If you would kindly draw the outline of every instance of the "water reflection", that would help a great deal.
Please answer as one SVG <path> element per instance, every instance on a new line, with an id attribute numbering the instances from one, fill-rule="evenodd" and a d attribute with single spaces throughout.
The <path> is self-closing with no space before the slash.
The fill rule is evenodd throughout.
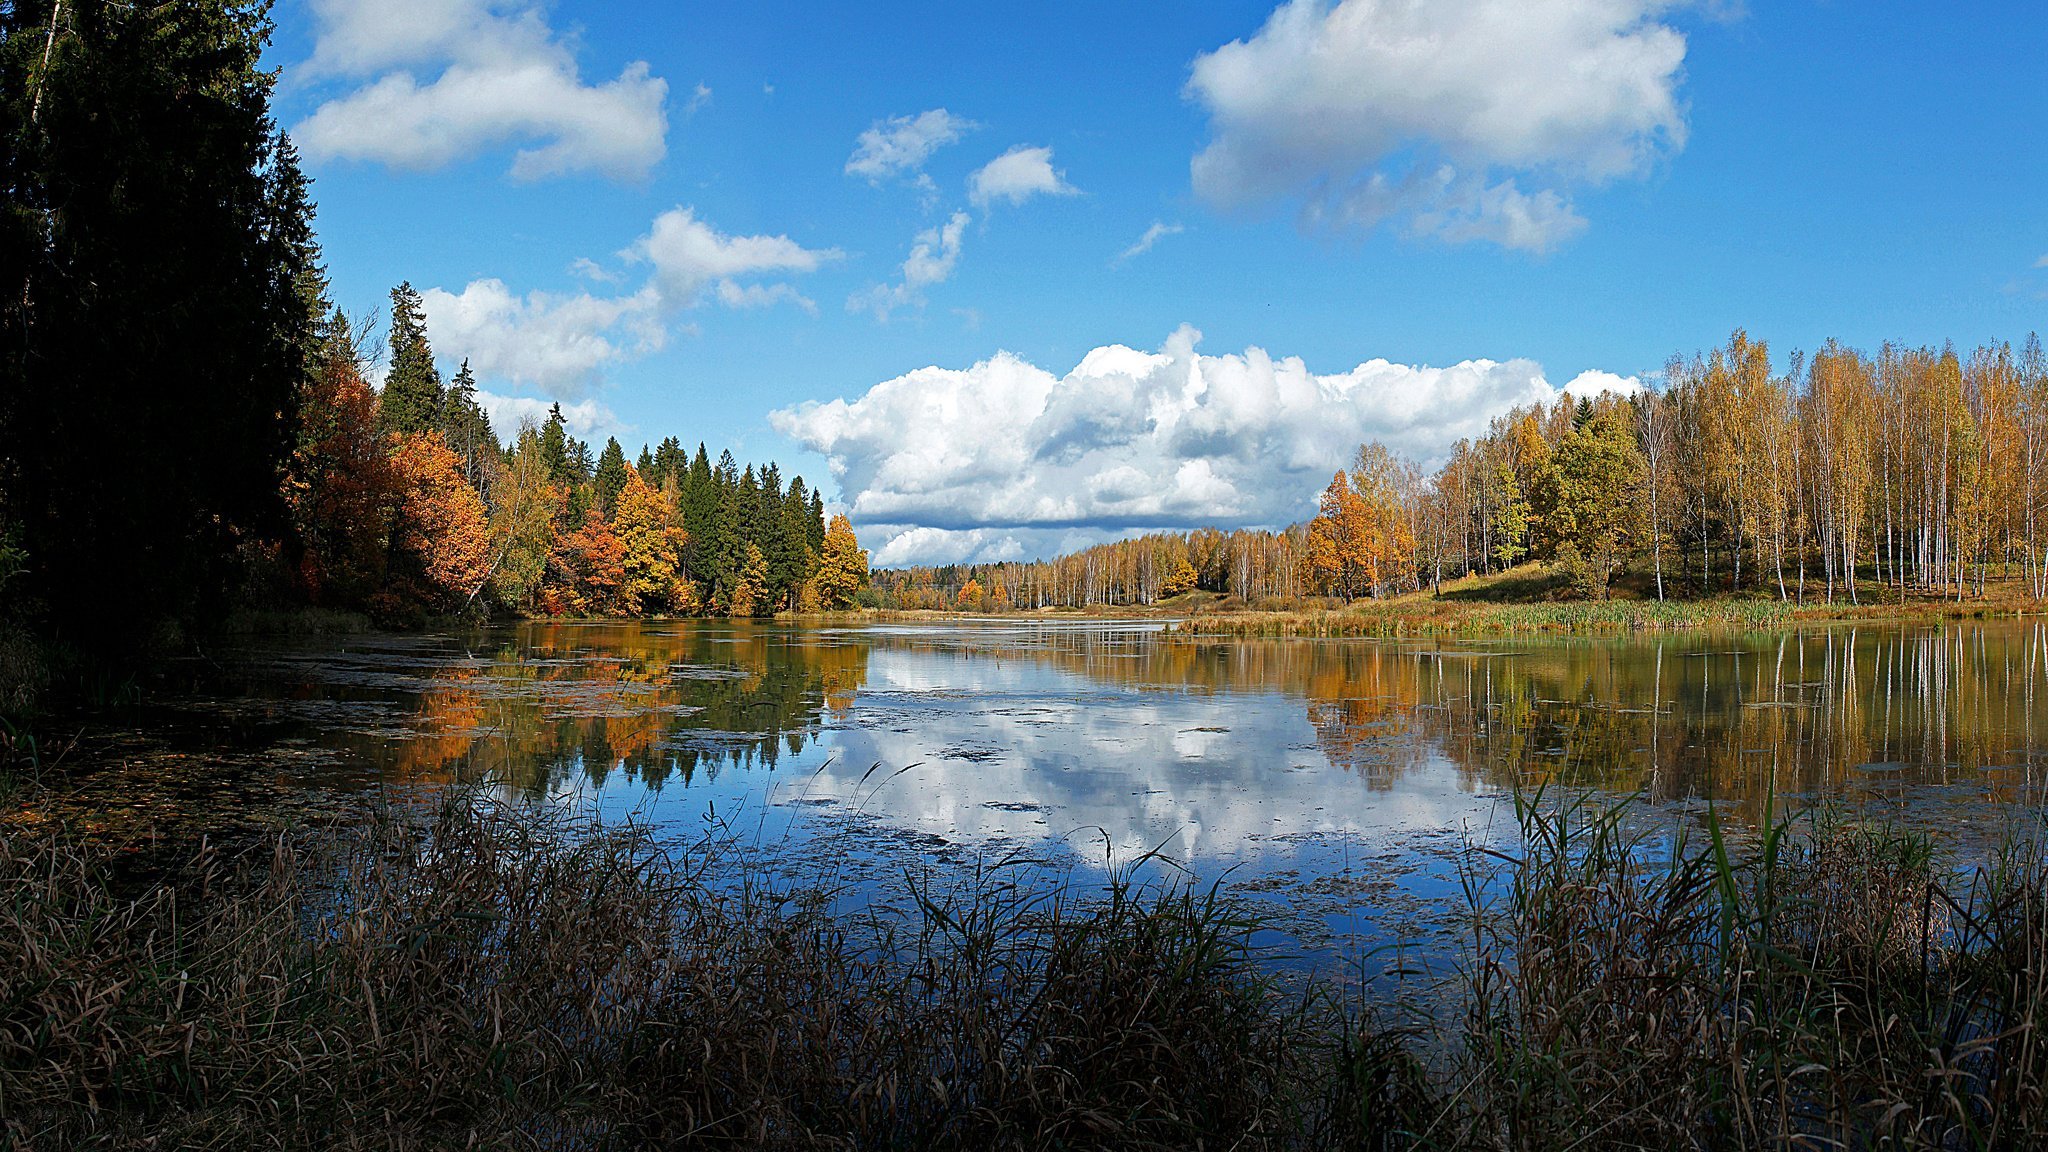
<path id="1" fill-rule="evenodd" d="M 1482 814 L 1486 798 L 1510 787 L 1557 783 L 1645 793 L 1662 802 L 1709 797 L 1753 817 L 1765 797 L 1850 796 L 1953 822 L 2033 799 L 2043 749 L 2037 687 L 2048 675 L 2048 627 L 2033 622 L 1988 622 L 1935 628 L 1819 628 L 1791 634 L 1484 643 L 1186 639 L 1152 626 L 1055 624 L 824 629 L 688 624 L 529 625 L 487 633 L 480 642 L 411 637 L 258 654 L 252 691 L 383 780 L 438 781 L 483 774 L 539 796 L 592 788 L 688 805 L 694 798 L 747 798 L 864 816 L 950 843 L 1092 842 L 1124 855 L 1163 845 L 1183 858 L 1240 858 L 1257 845 L 1454 832 Z"/>

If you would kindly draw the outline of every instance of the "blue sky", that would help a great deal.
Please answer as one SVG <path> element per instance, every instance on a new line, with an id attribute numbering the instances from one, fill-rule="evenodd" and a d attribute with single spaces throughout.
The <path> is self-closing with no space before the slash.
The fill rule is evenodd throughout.
<path id="1" fill-rule="evenodd" d="M 1290 3 L 909 5 L 530 3 L 478 0 L 287 0 L 278 10 L 279 115 L 306 152 L 338 303 L 367 314 L 401 278 L 427 292 L 430 335 L 445 362 L 471 356 L 503 424 L 558 399 L 592 436 L 638 445 L 674 434 L 822 479 L 884 562 L 1025 556 L 1148 528 L 1294 521 L 1361 438 L 1380 438 L 1425 462 L 1511 404 L 1634 382 L 1742 325 L 1784 351 L 1834 337 L 1857 343 L 2019 340 L 2048 314 L 2048 90 L 2039 82 L 2048 12 L 2033 4 L 1666 3 L 1655 0 L 1358 0 Z"/>

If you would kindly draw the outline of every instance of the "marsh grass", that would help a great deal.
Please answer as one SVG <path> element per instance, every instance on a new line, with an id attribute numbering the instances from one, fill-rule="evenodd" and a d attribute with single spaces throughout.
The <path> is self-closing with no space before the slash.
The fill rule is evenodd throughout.
<path id="1" fill-rule="evenodd" d="M 643 828 L 598 827 L 470 797 L 429 819 L 271 841 L 268 851 L 236 861 L 204 852 L 184 881 L 129 900 L 112 895 L 93 852 L 45 838 L 0 839 L 0 1128 L 14 1147 L 642 1147 L 653 1145 L 810 1148 L 1211 1147 L 1217 1133 L 1283 1132 L 1311 1055 L 1305 999 L 1285 995 L 1254 961 L 1245 923 L 1203 890 L 1119 878 L 1099 899 L 1022 886 L 998 871 L 954 888 L 915 885 L 912 910 L 900 916 L 831 913 L 829 895 L 778 886 L 725 843 L 662 847 Z"/>
<path id="2" fill-rule="evenodd" d="M 1579 633 L 1670 631 L 1706 628 L 1763 629 L 1788 626 L 1796 620 L 1794 607 L 1774 600 L 1733 599 L 1696 601 L 1602 600 L 1499 603 L 1409 597 L 1383 602 L 1365 602 L 1341 609 L 1300 612 L 1247 613 L 1190 617 L 1178 626 L 1182 633 L 1216 636 L 1269 636 L 1329 638 L 1440 635 L 1486 636 L 1558 632 Z"/>
<path id="3" fill-rule="evenodd" d="M 719 835 L 686 845 L 469 794 L 426 814 L 273 839 L 259 852 L 202 851 L 187 874 L 135 897 L 115 894 L 93 849 L 43 834 L 0 833 L 0 1130 L 12 1147 L 744 1148 L 2025 1149 L 2048 1143 L 2041 1016 L 2048 999 L 2048 893 L 2038 838 L 2019 838 L 1984 866 L 1955 872 L 1922 837 L 1833 817 L 1767 820 L 1741 837 L 1711 819 L 1694 835 L 1633 806 L 1532 795 L 1518 799 L 1519 847 L 1475 853 L 1468 876 L 1468 946 L 1448 983 L 1412 1003 L 1398 986 L 1281 978 L 1249 941 L 1259 926 L 1213 888 L 1119 871 L 1100 889 L 1001 864 L 943 884 L 912 877 L 900 908 L 791 884 Z"/>

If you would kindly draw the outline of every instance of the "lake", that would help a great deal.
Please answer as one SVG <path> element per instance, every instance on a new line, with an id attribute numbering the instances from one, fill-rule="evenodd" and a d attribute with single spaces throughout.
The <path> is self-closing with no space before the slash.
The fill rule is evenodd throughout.
<path id="1" fill-rule="evenodd" d="M 1648 798 L 1644 819 L 1695 821 L 1709 799 L 1737 824 L 1759 820 L 1765 805 L 1830 801 L 1927 828 L 1967 850 L 2037 810 L 2048 765 L 2048 626 L 2026 620 L 1919 626 L 1831 626 L 1768 634 L 1377 641 L 1194 638 L 1155 623 L 1007 620 L 817 627 L 712 622 L 526 623 L 461 635 L 380 635 L 249 646 L 191 663 L 180 689 L 150 698 L 143 725 L 95 737 L 94 756 L 119 763 L 89 778 L 81 799 L 111 828 L 127 818 L 154 835 L 183 812 L 246 810 L 289 824 L 366 790 L 400 798 L 458 780 L 484 782 L 533 800 L 651 822 L 679 838 L 722 828 L 778 858 L 788 871 L 873 896 L 905 877 L 1028 863 L 1082 879 L 1143 859 L 1260 903 L 1308 953 L 1363 949 L 1451 933 L 1466 845 L 1512 839 L 1514 789 L 1593 790 Z"/>

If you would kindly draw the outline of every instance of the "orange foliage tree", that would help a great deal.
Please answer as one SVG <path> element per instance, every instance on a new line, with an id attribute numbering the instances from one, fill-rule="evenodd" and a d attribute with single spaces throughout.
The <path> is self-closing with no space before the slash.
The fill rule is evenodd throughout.
<path id="1" fill-rule="evenodd" d="M 1374 525 L 1368 506 L 1352 486 L 1345 472 L 1339 469 L 1320 497 L 1318 515 L 1310 522 L 1307 563 L 1318 586 L 1330 594 L 1353 600 L 1376 581 Z"/>
<path id="2" fill-rule="evenodd" d="M 398 440 L 390 462 L 401 489 L 391 538 L 394 574 L 421 604 L 443 609 L 460 607 L 473 597 L 489 575 L 492 550 L 487 510 L 481 497 L 464 476 L 462 458 L 450 450 L 438 434 L 411 435 Z"/>
<path id="3" fill-rule="evenodd" d="M 1365 595 L 1379 596 L 1414 583 L 1415 541 L 1402 481 L 1402 466 L 1379 445 L 1362 448 L 1353 473 L 1337 472 L 1319 500 L 1319 513 L 1309 525 L 1306 561 L 1316 585 L 1328 593 L 1349 600 Z"/>
<path id="4" fill-rule="evenodd" d="M 301 589 L 312 604 L 360 605 L 380 587 L 385 573 L 388 549 L 387 536 L 398 487 L 384 439 L 376 427 L 376 397 L 341 338 L 330 336 L 330 346 L 301 389 L 299 438 L 287 473 L 286 492 L 300 554 L 296 573 Z"/>
<path id="5" fill-rule="evenodd" d="M 547 582 L 542 591 L 542 608 L 553 615 L 573 614 L 594 615 L 615 612 L 620 602 L 620 591 L 625 579 L 625 547 L 594 504 L 585 509 L 583 523 L 574 530 L 557 533 L 549 560 Z"/>

